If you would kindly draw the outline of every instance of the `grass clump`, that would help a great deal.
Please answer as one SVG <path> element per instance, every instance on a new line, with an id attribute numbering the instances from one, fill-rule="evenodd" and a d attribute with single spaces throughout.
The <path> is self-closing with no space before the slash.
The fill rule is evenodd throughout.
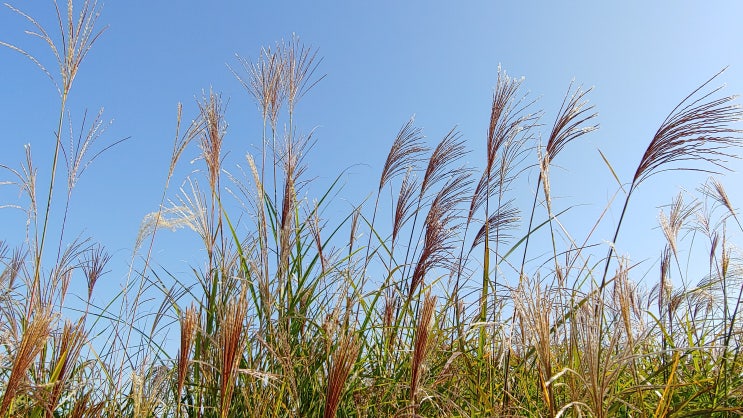
<path id="1" fill-rule="evenodd" d="M 59 119 L 48 173 L 50 185 L 37 195 L 37 170 L 29 149 L 21 168 L 1 165 L 25 194 L 29 229 L 25 243 L 0 243 L 0 394 L 0 416 L 175 416 L 179 417 L 278 416 L 727 416 L 743 414 L 743 360 L 740 355 L 741 264 L 730 236 L 742 225 L 721 181 L 713 177 L 696 192 L 679 194 L 659 219 L 667 243 L 659 252 L 658 276 L 641 275 L 631 260 L 618 256 L 618 238 L 632 192 L 662 170 L 724 170 L 726 159 L 734 158 L 741 132 L 732 125 L 743 117 L 733 98 L 710 86 L 719 73 L 685 98 L 659 126 L 626 189 L 621 182 L 616 193 L 625 200 L 606 256 L 597 256 L 606 246 L 592 235 L 604 218 L 599 214 L 589 235 L 577 242 L 559 222 L 566 210 L 553 207 L 550 167 L 563 148 L 598 129 L 596 112 L 587 100 L 591 91 L 570 85 L 543 147 L 538 141 L 545 116 L 521 90 L 522 81 L 498 70 L 487 131 L 483 168 L 466 166 L 467 144 L 454 128 L 430 147 L 413 119 L 405 122 L 393 140 L 372 200 L 355 207 L 341 220 L 322 217 L 340 188 L 340 176 L 313 201 L 308 200 L 307 155 L 314 141 L 313 133 L 301 134 L 295 117 L 300 101 L 321 78 L 317 51 L 294 38 L 261 50 L 256 61 L 240 58 L 232 72 L 255 100 L 262 118 L 260 155 L 246 155 L 246 171 L 225 167 L 226 107 L 220 94 L 209 89 L 197 102 L 198 114 L 188 126 L 182 124 L 183 107 L 178 105 L 173 148 L 160 205 L 142 223 L 123 290 L 99 307 L 91 299 L 111 257 L 101 245 L 84 239 L 68 239 L 65 229 L 73 187 L 89 163 L 116 141 L 89 157 L 107 125 L 99 114 L 89 126 L 72 130 L 69 146 L 61 137 L 76 72 L 100 34 L 97 4 L 86 1 L 77 9 L 70 0 L 63 11 L 55 2 L 60 33 L 53 35 L 18 9 L 50 48 L 59 68 L 57 77 L 22 48 L 1 43 L 33 60 L 56 84 L 60 96 Z M 190 278 L 176 278 L 153 266 L 154 237 L 162 228 L 186 226 L 201 239 L 206 257 Z M 202 167 L 173 195 L 170 185 L 184 151 L 197 147 Z M 538 174 L 532 204 L 524 214 L 517 205 L 514 189 L 534 169 Z M 678 249 L 685 244 L 706 273 L 699 277 L 682 268 Z M 71 277 L 84 276 L 86 285 L 69 301 Z M 179 332 L 178 344 L 168 345 L 166 331 Z M 61 186 L 55 174 L 65 168 L 69 180 Z M 59 210 L 62 228 L 49 225 Z M 66 186 L 61 203 L 57 189 Z"/>

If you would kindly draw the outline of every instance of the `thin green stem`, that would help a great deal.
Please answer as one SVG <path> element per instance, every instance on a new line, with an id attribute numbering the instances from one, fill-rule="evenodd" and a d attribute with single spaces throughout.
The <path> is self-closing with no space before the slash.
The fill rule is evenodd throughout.
<path id="1" fill-rule="evenodd" d="M 53 157 L 52 166 L 43 223 L 42 224 L 42 232 L 40 242 L 37 238 L 37 247 L 35 257 L 35 261 L 33 281 L 31 293 L 28 303 L 26 318 L 30 318 L 37 298 L 41 298 L 41 285 L 40 281 L 42 260 L 52 201 L 61 144 L 61 132 L 65 113 L 68 94 L 68 90 L 66 87 L 62 93 L 59 115 L 56 134 L 55 148 Z"/>

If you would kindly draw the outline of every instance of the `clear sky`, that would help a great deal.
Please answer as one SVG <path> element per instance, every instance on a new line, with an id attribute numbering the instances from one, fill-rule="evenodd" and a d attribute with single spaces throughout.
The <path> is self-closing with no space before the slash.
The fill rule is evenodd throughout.
<path id="1" fill-rule="evenodd" d="M 82 234 L 106 245 L 115 257 L 107 285 L 116 290 L 126 271 L 119 267 L 127 262 L 143 215 L 157 208 L 164 183 L 175 127 L 176 104 L 183 101 L 185 119 L 196 117 L 195 97 L 211 87 L 228 99 L 227 169 L 243 163 L 245 152 L 256 152 L 262 128 L 257 108 L 226 66 L 236 64 L 235 55 L 255 59 L 260 49 L 297 34 L 305 44 L 318 48 L 323 60 L 317 72 L 328 75 L 303 99 L 297 111 L 302 132 L 316 128 L 317 144 L 308 157 L 310 176 L 316 177 L 319 191 L 343 169 L 350 168 L 337 208 L 344 213 L 373 191 L 386 154 L 398 129 L 412 114 L 433 145 L 456 124 L 473 152 L 468 157 L 472 164 L 481 166 L 492 93 L 499 63 L 509 75 L 526 77 L 523 86 L 545 111 L 544 124 L 551 125 L 571 79 L 595 90 L 588 96 L 599 114 L 600 129 L 566 148 L 557 162 L 552 186 L 558 207 L 581 204 L 563 219 L 575 237 L 582 237 L 617 188 L 597 149 L 606 154 L 622 180 L 628 183 L 648 143 L 664 118 L 684 96 L 725 66 L 730 66 L 716 84 L 727 83 L 725 94 L 743 93 L 743 5 L 740 1 L 614 2 L 580 1 L 376 1 L 372 2 L 284 1 L 230 1 L 198 2 L 109 1 L 103 7 L 99 24 L 109 26 L 83 64 L 73 89 L 70 112 L 77 126 L 86 107 L 92 115 L 104 106 L 104 116 L 115 121 L 101 139 L 101 144 L 132 137 L 98 159 L 83 176 L 73 198 L 68 237 Z M 28 59 L 6 48 L 0 48 L 0 163 L 16 167 L 23 161 L 23 145 L 31 142 L 41 184 L 46 186 L 59 101 L 53 85 Z M 619 252 L 653 263 L 662 247 L 645 245 L 662 236 L 656 228 L 659 206 L 667 204 L 681 186 L 694 190 L 707 176 L 672 173 L 659 175 L 644 183 L 631 205 Z M 41 41 L 23 34 L 30 24 L 7 8 L 0 8 L 0 39 L 28 50 L 53 69 L 53 59 Z M 194 234 L 184 231 L 160 234 L 155 259 L 173 271 L 188 274 L 190 264 L 200 265 L 182 245 Z M 18 0 L 11 3 L 50 27 L 56 22 L 51 0 Z M 0 209 L 0 236 L 16 242 L 23 232 L 23 214 L 13 209 Z M 743 201 L 740 188 L 742 163 L 722 179 L 735 203 Z M 198 151 L 192 147 L 176 175 L 176 186 L 201 163 L 188 164 Z M 17 203 L 17 189 L 0 185 L 0 205 Z M 525 202 L 530 202 L 531 188 L 514 191 Z M 614 207 L 608 216 L 612 226 L 621 208 Z M 609 240 L 611 227 L 596 240 Z M 0 182 L 10 175 L 0 172 Z"/>

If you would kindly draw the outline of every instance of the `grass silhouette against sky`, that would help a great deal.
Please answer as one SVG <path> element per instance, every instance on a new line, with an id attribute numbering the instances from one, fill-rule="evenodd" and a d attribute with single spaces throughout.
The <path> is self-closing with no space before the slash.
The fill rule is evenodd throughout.
<path id="1" fill-rule="evenodd" d="M 599 114 L 600 129 L 563 154 L 553 176 L 567 201 L 593 205 L 566 215 L 581 218 L 599 212 L 613 191 L 612 177 L 596 149 L 608 157 L 620 179 L 629 179 L 646 145 L 665 116 L 686 94 L 725 66 L 731 66 L 718 81 L 727 84 L 724 94 L 743 93 L 743 28 L 738 22 L 743 6 L 735 2 L 652 4 L 635 2 L 611 5 L 583 2 L 566 5 L 540 3 L 498 3 L 479 1 L 461 5 L 387 2 L 359 5 L 330 2 L 250 4 L 227 2 L 207 7 L 200 3 L 150 4 L 144 7 L 126 3 L 106 3 L 100 22 L 108 27 L 82 69 L 70 103 L 78 109 L 87 108 L 91 118 L 104 106 L 104 120 L 112 120 L 99 145 L 130 137 L 113 151 L 101 155 L 82 179 L 76 193 L 76 212 L 70 219 L 72 231 L 83 231 L 106 244 L 121 263 L 126 261 L 143 215 L 156 209 L 165 176 L 162 166 L 169 158 L 177 102 L 184 102 L 184 118 L 196 117 L 195 98 L 211 87 L 226 99 L 229 130 L 226 140 L 227 162 L 244 163 L 243 154 L 258 150 L 260 118 L 253 102 L 226 66 L 239 67 L 234 54 L 250 59 L 257 57 L 260 49 L 297 34 L 303 42 L 318 49 L 322 60 L 317 74 L 328 74 L 300 104 L 298 127 L 306 133 L 316 127 L 311 172 L 325 186 L 342 170 L 350 167 L 343 195 L 350 208 L 368 196 L 390 144 L 400 125 L 412 116 L 430 139 L 440 138 L 456 125 L 472 151 L 468 158 L 473 165 L 482 166 L 489 105 L 499 63 L 510 76 L 525 77 L 524 87 L 545 111 L 543 124 L 551 124 L 570 81 L 594 88 L 589 98 Z M 6 48 L 0 50 L 3 163 L 22 161 L 25 143 L 31 143 L 37 158 L 47 157 L 57 103 L 54 87 L 32 63 Z M 676 173 L 658 177 L 635 197 L 634 221 L 644 234 L 657 224 L 657 211 L 648 209 L 666 204 L 681 184 L 700 183 L 704 175 L 681 181 Z M 45 44 L 22 33 L 30 25 L 9 9 L 0 10 L 0 38 L 36 54 L 46 65 L 51 63 Z M 190 258 L 181 254 L 185 234 L 162 234 L 164 256 L 176 263 Z M 43 2 L 15 4 L 44 24 L 54 23 L 53 9 Z M 5 209 L 0 220 L 6 232 L 20 238 L 23 214 Z M 626 252 L 644 256 L 642 242 L 624 242 Z M 4 204 L 13 203 L 18 192 L 5 186 L 0 191 Z M 737 174 L 728 174 L 729 194 L 737 196 Z M 187 263 L 181 263 L 176 269 L 188 272 Z M 179 179 L 189 172 L 184 165 Z"/>
<path id="2" fill-rule="evenodd" d="M 348 414 L 435 413 L 440 415 L 525 412 L 554 415 L 586 409 L 597 416 L 641 410 L 643 414 L 740 410 L 740 271 L 729 224 L 741 227 L 731 202 L 741 201 L 737 140 L 740 111 L 727 96 L 743 91 L 738 6 L 732 4 L 657 6 L 533 5 L 297 5 L 192 7 L 108 5 L 82 47 L 58 62 L 70 74 L 80 69 L 69 97 L 70 77 L 59 76 L 49 46 L 61 45 L 56 33 L 59 9 L 37 3 L 0 10 L 2 161 L 0 214 L 4 331 L 3 396 L 0 413 L 73 411 L 79 406 L 113 415 L 218 413 L 224 417 L 240 409 L 270 416 L 265 399 L 277 399 L 272 414 Z M 27 218 L 15 183 L 29 143 L 38 176 L 38 215 Z M 163 204 L 194 231 L 160 232 L 132 253 L 141 226 Z M 281 64 L 279 84 L 250 85 L 243 64 L 276 58 Z M 266 118 L 244 87 L 257 96 L 277 91 L 284 106 L 267 137 Z M 682 187 L 717 204 L 683 206 Z M 172 154 L 174 126 L 181 121 L 178 134 L 194 143 Z M 65 202 L 65 176 L 48 177 L 66 170 L 77 183 Z M 695 191 L 717 168 L 731 198 L 714 181 Z M 265 151 L 275 133 L 287 148 Z M 66 167 L 78 152 L 95 161 Z M 38 67 L 47 67 L 60 95 Z M 522 216 L 520 229 L 510 230 L 515 215 Z M 27 253 L 6 252 L 25 242 Z M 69 279 L 76 301 L 66 302 Z M 67 368 L 67 354 L 81 367 Z M 538 229 L 526 241 L 525 226 Z M 680 275 L 680 288 L 666 281 Z M 66 143 L 55 150 L 55 134 Z M 28 372 L 37 356 L 39 369 Z"/>

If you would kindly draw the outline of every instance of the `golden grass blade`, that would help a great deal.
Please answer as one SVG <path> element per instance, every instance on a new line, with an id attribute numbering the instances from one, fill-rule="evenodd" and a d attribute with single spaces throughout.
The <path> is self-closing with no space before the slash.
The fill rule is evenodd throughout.
<path id="1" fill-rule="evenodd" d="M 328 381 L 323 418 L 335 418 L 341 400 L 341 396 L 350 372 L 357 358 L 360 347 L 360 343 L 353 333 L 348 333 L 342 340 L 334 353 L 328 376 Z"/>
<path id="2" fill-rule="evenodd" d="M 221 173 L 223 140 L 227 129 L 227 124 L 224 118 L 225 108 L 220 95 L 210 90 L 208 95 L 204 94 L 202 100 L 198 102 L 200 117 L 205 128 L 199 136 L 202 156 L 207 166 L 209 183 L 213 193 L 216 193 L 219 188 L 219 178 Z"/>
<path id="3" fill-rule="evenodd" d="M 227 304 L 227 308 L 220 330 L 221 366 L 220 375 L 220 403 L 221 417 L 226 418 L 229 414 L 233 394 L 235 387 L 235 381 L 237 377 L 239 361 L 241 358 L 244 326 L 243 321 L 245 320 L 248 306 L 247 296 L 244 291 L 235 302 Z"/>
<path id="4" fill-rule="evenodd" d="M 177 359 L 177 373 L 176 396 L 180 404 L 181 396 L 188 370 L 190 354 L 199 322 L 199 316 L 195 308 L 192 304 L 185 312 L 185 313 L 179 320 L 181 329 L 180 342 L 180 347 Z"/>
<path id="5" fill-rule="evenodd" d="M 416 330 L 416 337 L 412 356 L 410 392 L 411 401 L 414 411 L 417 407 L 418 392 L 422 370 L 422 366 L 425 360 L 429 347 L 429 343 L 432 329 L 435 321 L 434 317 L 436 302 L 436 297 L 431 295 L 430 290 L 426 295 L 420 312 L 419 321 Z"/>
<path id="6" fill-rule="evenodd" d="M 27 374 L 31 366 L 33 361 L 46 343 L 50 332 L 50 328 L 52 317 L 50 311 L 47 310 L 43 311 L 37 311 L 37 314 L 33 317 L 24 332 L 12 359 L 12 365 L 9 377 L 5 386 L 5 390 L 0 407 L 0 416 L 6 416 L 10 410 L 12 403 L 16 396 L 22 388 L 27 378 Z"/>
<path id="7" fill-rule="evenodd" d="M 69 389 L 66 385 L 71 376 L 83 346 L 87 340 L 87 334 L 84 329 L 82 319 L 73 325 L 70 321 L 66 321 L 60 338 L 55 341 L 56 349 L 53 373 L 51 380 L 53 386 L 47 406 L 48 411 L 54 411 L 56 408 L 63 394 Z M 53 417 L 53 413 L 49 412 L 46 414 L 49 418 Z"/>

